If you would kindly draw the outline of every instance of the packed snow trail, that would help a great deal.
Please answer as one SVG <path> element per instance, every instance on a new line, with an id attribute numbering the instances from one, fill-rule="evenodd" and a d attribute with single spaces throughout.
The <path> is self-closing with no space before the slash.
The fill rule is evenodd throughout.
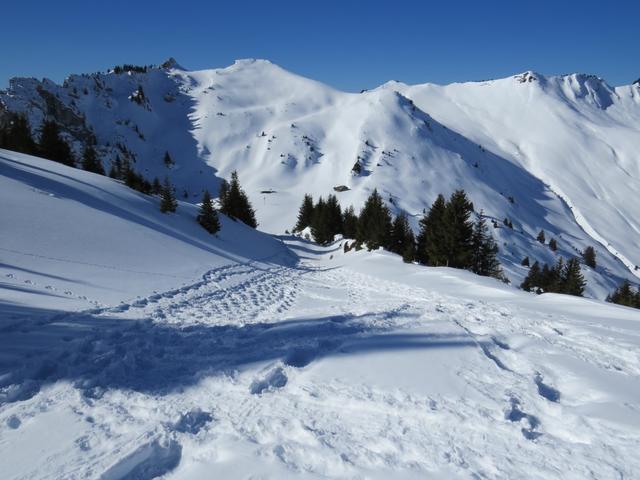
<path id="1" fill-rule="evenodd" d="M 633 310 L 554 295 L 534 297 L 460 271 L 404 265 L 396 256 L 375 252 L 342 253 L 339 243 L 328 249 L 288 238 L 300 262 L 254 261 L 217 267 L 192 284 L 114 307 L 80 313 L 42 312 L 14 307 L 11 321 L 3 322 L 3 371 L 0 404 L 0 460 L 5 478 L 256 478 L 637 478 L 640 462 L 636 454 L 640 444 L 640 316 Z"/>

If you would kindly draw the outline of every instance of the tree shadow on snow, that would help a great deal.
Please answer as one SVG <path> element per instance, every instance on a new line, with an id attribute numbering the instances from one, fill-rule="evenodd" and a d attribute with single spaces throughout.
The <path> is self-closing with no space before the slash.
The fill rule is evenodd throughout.
<path id="1" fill-rule="evenodd" d="M 25 400 L 38 393 L 43 385 L 62 380 L 70 381 L 88 397 L 98 397 L 110 389 L 123 389 L 162 395 L 193 385 L 204 377 L 234 372 L 253 363 L 279 361 L 285 365 L 301 368 L 319 358 L 336 355 L 356 355 L 369 352 L 423 349 L 478 347 L 466 336 L 454 334 L 402 333 L 384 326 L 372 326 L 371 320 L 416 316 L 410 313 L 393 311 L 357 316 L 345 315 L 243 325 L 197 325 L 182 327 L 156 323 L 150 320 L 137 320 L 42 310 L 0 302 L 0 404 Z"/>

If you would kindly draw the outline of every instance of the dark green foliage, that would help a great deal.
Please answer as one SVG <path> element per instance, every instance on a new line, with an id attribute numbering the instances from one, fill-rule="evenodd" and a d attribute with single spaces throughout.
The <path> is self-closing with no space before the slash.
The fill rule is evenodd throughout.
<path id="1" fill-rule="evenodd" d="M 55 121 L 46 121 L 43 123 L 39 146 L 39 154 L 44 158 L 58 162 L 68 166 L 75 167 L 75 162 L 70 147 L 61 137 L 59 127 Z"/>
<path id="2" fill-rule="evenodd" d="M 168 151 L 166 151 L 164 157 L 163 156 L 163 161 L 164 165 L 168 168 L 174 165 L 174 162 Z"/>
<path id="3" fill-rule="evenodd" d="M 547 292 L 569 294 L 569 295 L 582 296 L 586 283 L 580 269 L 580 264 L 577 258 L 572 258 L 565 264 L 561 256 L 554 267 L 545 264 L 542 270 L 536 261 L 530 269 L 529 273 L 521 285 L 522 289 L 539 293 Z"/>
<path id="4" fill-rule="evenodd" d="M 544 230 L 541 230 L 538 235 L 537 237 L 537 241 L 543 244 L 545 243 L 546 239 L 545 240 L 545 235 Z"/>
<path id="5" fill-rule="evenodd" d="M 90 145 L 84 148 L 82 163 L 82 168 L 87 171 L 98 174 L 103 175 L 105 174 L 104 168 L 101 161 L 98 159 L 97 154 L 94 148 Z"/>
<path id="6" fill-rule="evenodd" d="M 36 144 L 32 137 L 30 125 L 26 117 L 18 114 L 13 114 L 10 119 L 8 125 L 0 133 L 0 148 L 33 155 L 38 153 L 38 149 Z"/>
<path id="7" fill-rule="evenodd" d="M 353 206 L 349 206 L 348 208 L 344 210 L 342 218 L 343 232 L 344 238 L 355 239 L 357 235 L 357 230 L 358 218 L 354 210 Z"/>
<path id="8" fill-rule="evenodd" d="M 586 283 L 581 273 L 580 263 L 576 257 L 569 259 L 563 272 L 561 279 L 561 291 L 558 293 L 563 293 L 576 296 L 582 296 Z"/>
<path id="9" fill-rule="evenodd" d="M 123 180 L 123 164 L 119 156 L 120 155 L 117 155 L 115 160 L 111 162 L 111 166 L 109 172 L 109 177 L 111 178 Z"/>
<path id="10" fill-rule="evenodd" d="M 162 186 L 158 178 L 159 177 L 155 177 L 152 183 L 151 189 L 151 193 L 155 195 L 159 195 L 160 194 L 162 190 Z"/>
<path id="11" fill-rule="evenodd" d="M 360 160 L 357 160 L 352 168 L 352 173 L 356 175 L 360 175 L 362 172 L 362 167 L 359 161 Z"/>
<path id="12" fill-rule="evenodd" d="M 553 237 L 549 242 L 549 247 L 553 252 L 557 251 L 557 241 Z"/>
<path id="13" fill-rule="evenodd" d="M 473 211 L 473 205 L 468 199 L 464 190 L 457 190 L 451 196 L 445 210 L 446 240 L 447 266 L 455 268 L 467 268 L 470 266 L 472 250 L 471 249 L 473 226 L 470 220 L 470 216 Z"/>
<path id="14" fill-rule="evenodd" d="M 589 266 L 591 268 L 595 269 L 596 267 L 596 254 L 595 249 L 591 246 L 587 246 L 582 254 L 585 265 Z"/>
<path id="15" fill-rule="evenodd" d="M 530 260 L 528 256 L 524 256 L 526 257 L 522 260 L 521 265 L 524 266 L 529 267 L 530 265 Z"/>
<path id="16" fill-rule="evenodd" d="M 208 232 L 211 234 L 217 233 L 220 229 L 220 222 L 216 211 L 214 208 L 212 200 L 208 190 L 205 190 L 203 196 L 199 214 L 197 218 L 198 223 Z"/>
<path id="17" fill-rule="evenodd" d="M 227 185 L 225 181 L 221 184 L 219 200 L 221 205 L 221 212 L 235 220 L 239 220 L 253 228 L 257 228 L 257 222 L 255 218 L 255 212 L 249 201 L 248 197 L 240 185 L 237 172 L 233 171 L 231 177 L 231 182 Z"/>
<path id="18" fill-rule="evenodd" d="M 329 219 L 329 212 L 325 201 L 321 196 L 314 207 L 311 224 L 311 231 L 314 241 L 323 245 L 330 243 L 333 239 L 333 235 L 331 233 L 331 227 Z"/>
<path id="19" fill-rule="evenodd" d="M 542 274 L 539 263 L 535 261 L 529 270 L 529 273 L 520 286 L 523 290 L 530 291 L 536 291 L 541 282 Z"/>
<path id="20" fill-rule="evenodd" d="M 504 279 L 504 275 L 497 257 L 498 247 L 493 238 L 488 231 L 485 220 L 481 212 L 480 216 L 473 226 L 473 230 L 471 242 L 470 270 L 478 275 L 487 276 L 500 279 Z"/>
<path id="21" fill-rule="evenodd" d="M 178 206 L 173 187 L 170 182 L 168 177 L 166 177 L 161 190 L 161 194 L 160 211 L 163 213 L 171 212 L 175 212 Z"/>
<path id="22" fill-rule="evenodd" d="M 149 67 L 145 66 L 140 66 L 128 64 L 120 65 L 114 67 L 113 71 L 115 74 L 119 74 L 129 72 L 142 73 L 146 73 Z"/>
<path id="23" fill-rule="evenodd" d="M 389 211 L 377 190 L 374 190 L 366 201 L 364 206 L 360 213 L 358 221 L 357 233 L 356 238 L 359 243 L 366 243 L 368 248 L 371 250 L 388 247 L 391 228 L 391 216 Z"/>
<path id="24" fill-rule="evenodd" d="M 416 258 L 420 263 L 433 266 L 442 266 L 447 264 L 447 254 L 446 250 L 447 234 L 446 218 L 445 217 L 447 204 L 443 195 L 439 195 L 431 207 L 427 215 L 420 220 L 420 231 L 417 240 L 417 245 Z"/>
<path id="25" fill-rule="evenodd" d="M 640 289 L 638 289 L 634 292 L 629 281 L 625 280 L 605 299 L 609 302 L 625 306 L 636 308 L 640 308 Z"/>
<path id="26" fill-rule="evenodd" d="M 402 212 L 394 220 L 391 228 L 389 245 L 388 247 L 390 251 L 403 256 L 403 260 L 408 263 L 413 261 L 415 257 L 415 240 L 413 232 L 409 224 L 406 214 Z"/>

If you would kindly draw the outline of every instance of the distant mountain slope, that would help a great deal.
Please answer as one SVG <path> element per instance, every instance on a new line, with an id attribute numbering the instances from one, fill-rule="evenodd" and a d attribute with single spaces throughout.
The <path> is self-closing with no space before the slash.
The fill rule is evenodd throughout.
<path id="1" fill-rule="evenodd" d="M 221 266 L 259 260 L 281 262 L 291 258 L 286 248 L 273 238 L 222 216 L 223 228 L 217 237 L 211 236 L 196 223 L 197 207 L 182 202 L 175 214 L 162 214 L 158 207 L 158 199 L 140 194 L 108 178 L 63 166 L 51 161 L 0 150 L 0 203 L 2 207 L 0 237 L 0 303 L 7 302 L 67 310 L 134 300 L 138 296 L 145 296 L 192 282 L 207 271 Z"/>
<path id="2" fill-rule="evenodd" d="M 0 110 L 27 112 L 36 131 L 45 116 L 58 118 L 79 147 L 83 139 L 94 134 L 106 163 L 118 155 L 132 158 L 136 167 L 148 178 L 170 176 L 184 200 L 198 201 L 205 186 L 215 191 L 220 180 L 236 169 L 255 206 L 261 230 L 280 233 L 292 227 L 303 194 L 327 195 L 343 184 L 350 189 L 339 194 L 341 205 L 360 207 L 371 190 L 378 187 L 394 212 L 407 211 L 414 226 L 439 193 L 449 194 L 458 187 L 467 190 L 477 209 L 497 222 L 493 234 L 497 237 L 508 276 L 518 285 L 527 271 L 519 265 L 524 256 L 544 262 L 555 262 L 556 254 L 534 240 L 540 229 L 558 240 L 561 256 L 578 255 L 588 244 L 597 247 L 599 270 L 586 269 L 590 295 L 602 298 L 624 277 L 631 278 L 638 256 L 640 213 L 631 201 L 640 191 L 638 162 L 638 86 L 611 88 L 597 78 L 580 76 L 546 78 L 532 73 L 502 80 L 440 87 L 429 85 L 411 87 L 393 82 L 361 94 L 345 93 L 288 72 L 266 60 L 241 60 L 227 68 L 189 72 L 173 61 L 145 71 L 70 76 L 61 87 L 50 82 L 15 78 L 6 92 L 0 94 Z M 175 164 L 166 166 L 162 159 L 168 150 Z M 501 228 L 504 217 L 513 221 L 514 229 Z M 356 162 L 362 167 L 359 175 L 351 171 Z"/>

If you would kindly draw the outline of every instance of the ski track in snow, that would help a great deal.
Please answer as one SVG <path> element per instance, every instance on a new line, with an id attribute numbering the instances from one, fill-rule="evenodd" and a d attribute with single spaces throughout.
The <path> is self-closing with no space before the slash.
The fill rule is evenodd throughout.
<path id="1" fill-rule="evenodd" d="M 73 478 L 134 479 L 210 477 L 215 462 L 243 462 L 248 458 L 263 465 L 275 465 L 288 475 L 340 478 L 422 478 L 429 473 L 474 478 L 540 478 L 633 478 L 640 469 L 637 454 L 640 436 L 618 424 L 585 418 L 565 403 L 561 372 L 552 371 L 544 358 L 563 356 L 626 376 L 640 375 L 640 359 L 632 342 L 619 342 L 620 333 L 601 328 L 598 335 L 565 319 L 482 301 L 467 302 L 363 274 L 328 261 L 307 260 L 289 267 L 260 262 L 228 265 L 208 272 L 201 281 L 127 304 L 6 327 L 4 334 L 26 334 L 37 328 L 49 341 L 46 351 L 36 350 L 12 376 L 0 383 L 0 452 L 20 439 L 9 435 L 25 429 L 39 417 L 55 414 L 67 417 L 78 437 L 62 439 L 59 445 L 9 478 Z M 424 394 L 332 378 L 323 380 L 312 375 L 320 360 L 377 351 L 379 341 L 424 331 L 426 342 L 470 344 L 472 362 L 452 363 L 449 372 L 466 385 L 464 394 Z M 433 324 L 445 325 L 439 334 L 430 333 Z M 529 355 L 520 354 L 522 344 L 531 344 Z M 520 346 L 508 343 L 514 337 Z"/>

